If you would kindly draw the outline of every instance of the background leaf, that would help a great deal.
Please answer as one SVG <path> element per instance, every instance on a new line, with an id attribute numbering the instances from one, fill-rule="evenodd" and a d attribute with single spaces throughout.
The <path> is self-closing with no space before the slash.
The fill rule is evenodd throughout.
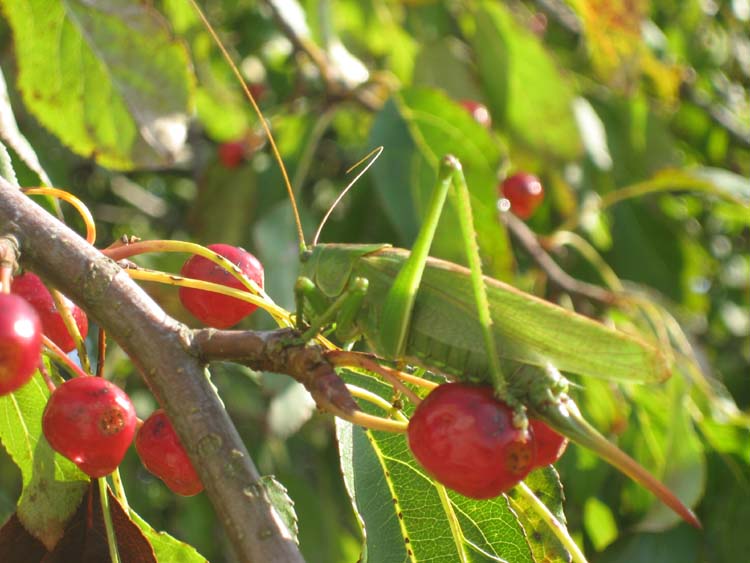
<path id="1" fill-rule="evenodd" d="M 102 164 L 113 168 L 154 167 L 172 163 L 181 156 L 186 138 L 192 81 L 184 48 L 171 34 L 161 16 L 149 6 L 121 0 L 97 2 L 66 0 L 19 2 L 8 0 L 3 2 L 4 12 L 12 27 L 19 61 L 19 86 L 26 104 L 40 122 L 78 154 L 92 157 Z"/>
<path id="2" fill-rule="evenodd" d="M 485 129 L 474 121 L 466 110 L 437 90 L 422 88 L 401 91 L 401 95 L 388 102 L 378 115 L 371 131 L 370 139 L 371 145 L 387 147 L 372 170 L 376 186 L 395 227 L 402 235 L 407 246 L 413 242 L 437 180 L 437 171 L 440 161 L 445 155 L 452 154 L 461 161 L 471 195 L 471 202 L 478 239 L 487 274 L 503 279 L 510 267 L 507 236 L 497 220 L 496 201 L 497 169 L 501 156 L 499 148 Z M 441 219 L 430 254 L 460 263 L 466 262 L 460 239 L 455 235 L 459 230 L 457 217 L 448 202 Z"/>
<path id="3" fill-rule="evenodd" d="M 473 18 L 476 27 L 471 36 L 481 79 L 492 115 L 497 121 L 499 126 L 507 127 L 512 135 L 535 151 L 562 159 L 570 159 L 579 156 L 582 148 L 573 113 L 574 90 L 561 75 L 549 54 L 534 36 L 517 23 L 503 4 L 483 2 Z"/>
<path id="4" fill-rule="evenodd" d="M 23 486 L 18 505 L 18 517 L 26 529 L 51 549 L 62 536 L 66 524 L 77 508 L 88 487 L 89 479 L 70 461 L 53 451 L 42 434 L 41 422 L 49 391 L 38 371 L 28 383 L 15 392 L 0 398 L 0 439 L 4 447 L 21 471 L 23 479 Z"/>

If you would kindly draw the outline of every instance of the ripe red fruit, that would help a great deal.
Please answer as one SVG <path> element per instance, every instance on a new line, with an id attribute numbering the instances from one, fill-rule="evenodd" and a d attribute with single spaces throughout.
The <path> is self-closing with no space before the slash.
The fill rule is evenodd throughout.
<path id="1" fill-rule="evenodd" d="M 415 410 L 409 422 L 407 436 L 412 453 L 429 474 L 442 484 L 468 497 L 479 499 L 492 498 L 510 489 L 519 482 L 533 469 L 536 453 L 532 435 L 513 426 L 513 411 L 504 403 L 495 398 L 492 387 L 459 383 L 449 383 L 436 387 Z"/>
<path id="2" fill-rule="evenodd" d="M 32 273 L 28 272 L 14 278 L 11 287 L 11 292 L 22 297 L 33 306 L 40 318 L 42 325 L 43 333 L 66 353 L 75 349 L 75 342 L 73 338 L 68 332 L 60 314 L 57 309 L 50 293 L 39 277 Z M 68 299 L 64 298 L 65 305 L 71 313 L 82 336 L 85 340 L 88 330 L 88 323 L 86 314 L 76 305 Z"/>
<path id="3" fill-rule="evenodd" d="M 5 395 L 14 391 L 26 383 L 35 371 L 39 362 L 42 343 L 42 326 L 38 314 L 23 298 L 10 294 L 0 294 L 0 395 Z"/>
<path id="4" fill-rule="evenodd" d="M 112 472 L 121 462 L 134 436 L 136 424 L 136 414 L 132 403 L 123 390 L 105 379 L 91 376 L 74 378 L 63 383 L 52 393 L 44 411 L 42 425 L 44 434 L 52 448 L 72 461 L 85 473 L 92 477 L 102 477 Z"/>
<path id="5" fill-rule="evenodd" d="M 530 174 L 520 172 L 510 176 L 501 183 L 500 189 L 501 195 L 507 199 L 510 203 L 510 208 L 513 213 L 520 218 L 525 219 L 530 217 L 543 200 L 544 196 L 543 186 L 537 177 Z"/>
<path id="6" fill-rule="evenodd" d="M 136 435 L 135 446 L 141 460 L 149 471 L 164 481 L 167 486 L 175 493 L 185 496 L 193 496 L 203 491 L 203 485 L 165 412 L 160 409 L 153 413 L 143 424 Z"/>
<path id="7" fill-rule="evenodd" d="M 227 328 L 234 325 L 255 310 L 258 306 L 231 297 L 208 291 L 181 287 L 179 291 L 179 296 L 182 303 L 192 314 L 206 325 L 217 328 Z M 203 257 L 193 255 L 183 266 L 181 270 L 182 276 L 220 284 L 245 291 L 244 286 L 228 272 L 218 265 Z M 264 273 L 262 265 L 255 256 L 241 248 L 223 244 L 214 244 L 207 247 L 223 256 L 239 267 L 241 271 L 262 288 Z"/>
<path id="8" fill-rule="evenodd" d="M 465 99 L 467 100 L 461 100 L 461 104 L 471 115 L 477 123 L 488 129 L 491 128 L 492 122 L 491 116 L 487 107 L 482 103 L 472 100 Z"/>
<path id="9" fill-rule="evenodd" d="M 562 455 L 567 447 L 568 439 L 558 433 L 541 420 L 530 418 L 529 423 L 534 436 L 537 449 L 535 467 L 541 467 L 555 463 Z"/>
<path id="10" fill-rule="evenodd" d="M 240 140 L 237 141 L 225 142 L 220 145 L 218 149 L 218 153 L 219 159 L 224 166 L 231 169 L 238 167 L 245 159 L 245 143 Z"/>

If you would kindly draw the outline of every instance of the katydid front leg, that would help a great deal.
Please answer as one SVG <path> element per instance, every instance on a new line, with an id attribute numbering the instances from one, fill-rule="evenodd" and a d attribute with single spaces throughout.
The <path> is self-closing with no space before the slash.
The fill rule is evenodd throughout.
<path id="1" fill-rule="evenodd" d="M 454 187 L 452 198 L 457 209 L 462 237 L 471 275 L 472 286 L 494 388 L 498 398 L 510 405 L 516 412 L 516 424 L 520 427 L 525 427 L 527 423 L 522 404 L 509 393 L 506 379 L 503 375 L 492 330 L 492 321 L 484 282 L 470 203 L 470 195 L 460 162 L 453 156 L 447 155 L 441 163 L 437 184 L 428 206 L 425 219 L 408 258 L 396 278 L 386 297 L 382 314 L 382 345 L 387 356 L 395 358 L 403 357 L 414 305 L 436 229 L 450 188 Z"/>
<path id="2" fill-rule="evenodd" d="M 339 340 L 347 342 L 353 339 L 357 333 L 355 323 L 356 316 L 361 310 L 363 301 L 368 289 L 368 280 L 361 277 L 355 277 L 352 282 L 332 304 L 318 317 L 311 322 L 301 337 L 302 341 L 312 340 L 326 325 L 336 321 L 336 335 Z M 297 327 L 300 331 L 303 327 L 303 310 L 305 300 L 320 304 L 325 302 L 325 298 L 319 288 L 308 277 L 299 277 L 295 286 L 295 295 L 297 310 Z"/>

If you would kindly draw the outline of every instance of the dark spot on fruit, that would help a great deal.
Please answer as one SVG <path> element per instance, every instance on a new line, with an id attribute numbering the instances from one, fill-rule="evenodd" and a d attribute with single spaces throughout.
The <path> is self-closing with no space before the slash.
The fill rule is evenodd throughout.
<path id="1" fill-rule="evenodd" d="M 102 433 L 106 435 L 113 435 L 118 433 L 125 427 L 125 422 L 123 414 L 121 410 L 117 408 L 111 408 L 103 413 L 99 421 L 99 427 Z"/>

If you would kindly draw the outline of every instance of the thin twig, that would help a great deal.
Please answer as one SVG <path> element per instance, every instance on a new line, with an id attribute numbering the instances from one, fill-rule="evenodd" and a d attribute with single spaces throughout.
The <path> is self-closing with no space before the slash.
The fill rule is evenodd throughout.
<path id="1" fill-rule="evenodd" d="M 526 224 L 511 213 L 500 213 L 501 220 L 515 238 L 537 264 L 546 274 L 552 283 L 564 291 L 605 305 L 613 305 L 619 301 L 619 297 L 614 293 L 604 288 L 577 279 L 571 276 L 560 267 L 544 249 L 537 239 L 536 235 Z"/>

